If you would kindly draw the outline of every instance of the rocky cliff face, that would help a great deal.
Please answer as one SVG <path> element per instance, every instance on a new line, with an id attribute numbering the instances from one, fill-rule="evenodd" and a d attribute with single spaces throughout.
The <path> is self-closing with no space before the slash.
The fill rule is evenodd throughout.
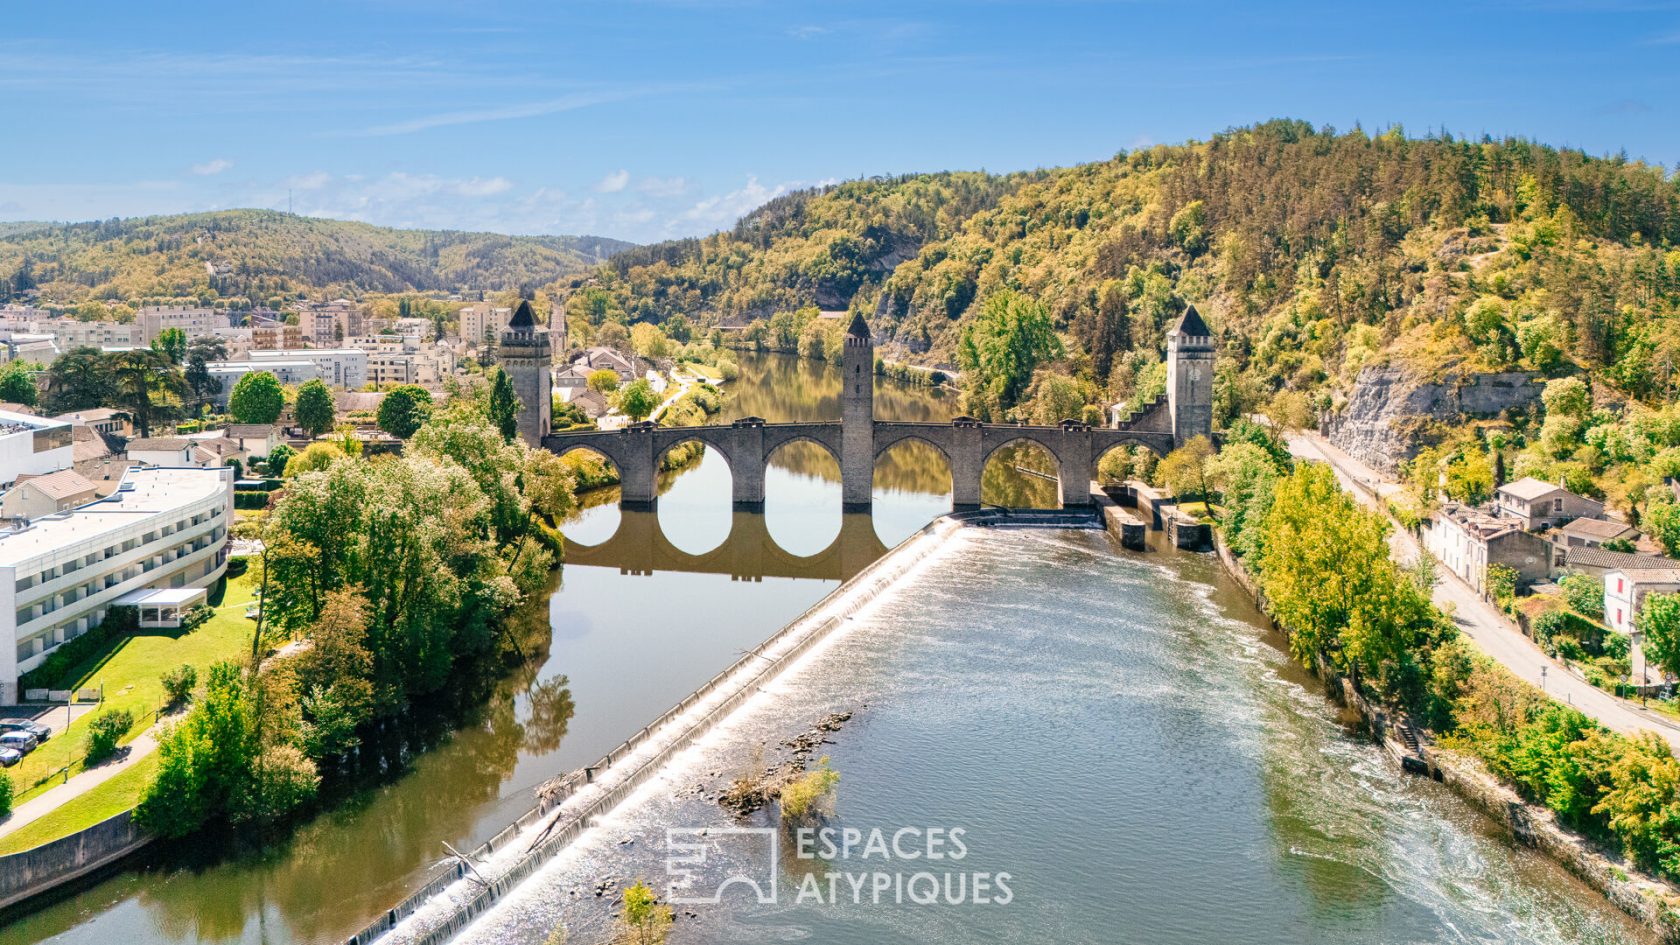
<path id="1" fill-rule="evenodd" d="M 1531 372 L 1514 372 L 1452 375 L 1439 382 L 1422 382 L 1397 366 L 1375 366 L 1362 370 L 1344 408 L 1327 422 L 1325 432 L 1338 447 L 1378 469 L 1393 474 L 1423 448 L 1437 441 L 1450 425 L 1469 419 L 1493 418 L 1512 408 L 1532 409 L 1538 405 L 1543 386 Z"/>

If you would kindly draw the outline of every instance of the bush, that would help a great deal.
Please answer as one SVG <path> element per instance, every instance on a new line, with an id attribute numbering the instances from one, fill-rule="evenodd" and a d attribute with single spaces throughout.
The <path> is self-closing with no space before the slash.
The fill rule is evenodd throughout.
<path id="1" fill-rule="evenodd" d="M 249 559 L 244 556 L 230 558 L 227 564 L 226 572 L 226 576 L 230 578 L 238 577 L 246 573 L 249 567 Z"/>
<path id="2" fill-rule="evenodd" d="M 273 493 L 262 491 L 256 491 L 237 491 L 234 496 L 234 505 L 236 509 L 253 510 L 260 510 L 268 508 Z"/>
<path id="3" fill-rule="evenodd" d="M 70 670 L 89 659 L 121 634 L 130 632 L 137 627 L 138 615 L 136 607 L 110 607 L 103 621 L 80 636 L 59 645 L 34 669 L 22 675 L 19 680 L 19 691 L 38 688 L 56 688 Z"/>
<path id="4" fill-rule="evenodd" d="M 782 815 L 785 821 L 801 821 L 813 816 L 819 816 L 826 810 L 832 807 L 834 791 L 840 779 L 839 773 L 833 770 L 828 757 L 824 756 L 819 760 L 817 767 L 785 786 L 781 792 Z"/>
<path id="5" fill-rule="evenodd" d="M 13 805 L 14 789 L 9 775 L 0 772 L 0 817 L 5 817 L 10 815 Z"/>
<path id="6" fill-rule="evenodd" d="M 214 615 L 214 610 L 207 605 L 201 604 L 194 607 L 182 618 L 181 625 L 182 631 L 191 632 L 210 620 Z"/>
<path id="7" fill-rule="evenodd" d="M 1602 580 L 1579 572 L 1568 572 L 1558 582 L 1570 607 L 1583 616 L 1594 619 L 1602 619 L 1603 611 L 1604 589 Z"/>
<path id="8" fill-rule="evenodd" d="M 90 722 L 86 742 L 86 753 L 88 762 L 98 761 L 110 756 L 115 750 L 119 739 L 133 727 L 133 717 L 127 709 L 108 711 L 94 717 Z"/>
<path id="9" fill-rule="evenodd" d="M 174 705 L 184 703 L 191 695 L 197 684 L 197 672 L 195 667 L 189 664 L 183 665 L 164 674 L 160 680 L 169 698 L 169 704 Z"/>

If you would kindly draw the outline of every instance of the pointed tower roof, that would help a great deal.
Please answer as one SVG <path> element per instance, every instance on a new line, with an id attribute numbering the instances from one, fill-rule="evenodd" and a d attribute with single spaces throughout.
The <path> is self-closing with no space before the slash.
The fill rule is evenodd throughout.
<path id="1" fill-rule="evenodd" d="M 860 311 L 855 313 L 848 329 L 848 335 L 860 338 L 867 339 L 871 338 L 871 332 Z"/>
<path id="2" fill-rule="evenodd" d="M 536 327 L 534 312 L 528 300 L 521 300 L 508 325 L 508 329 L 516 331 L 521 330 L 530 331 Z"/>
<path id="3" fill-rule="evenodd" d="M 1171 333 L 1192 337 L 1211 337 L 1211 331 L 1193 304 L 1189 305 Z"/>

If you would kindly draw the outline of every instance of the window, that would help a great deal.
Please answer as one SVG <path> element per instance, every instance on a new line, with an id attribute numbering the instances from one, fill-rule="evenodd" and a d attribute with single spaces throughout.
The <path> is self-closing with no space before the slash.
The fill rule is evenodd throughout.
<path id="1" fill-rule="evenodd" d="M 1618 577 L 1617 582 L 1617 593 L 1620 594 L 1624 592 L 1624 585 L 1623 578 Z"/>
<path id="2" fill-rule="evenodd" d="M 1562 512 L 1563 510 L 1564 500 L 1560 497 L 1555 499 L 1554 500 L 1554 512 Z"/>

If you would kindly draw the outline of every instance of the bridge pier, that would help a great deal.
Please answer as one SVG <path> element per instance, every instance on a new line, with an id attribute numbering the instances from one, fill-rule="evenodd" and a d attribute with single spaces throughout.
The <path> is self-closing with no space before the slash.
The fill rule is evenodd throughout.
<path id="1" fill-rule="evenodd" d="M 621 482 L 621 504 L 625 509 L 640 510 L 652 510 L 657 503 L 657 469 L 658 457 L 654 451 L 653 426 L 637 424 L 623 429 L 620 433 L 623 439 L 617 460 Z"/>
<path id="2" fill-rule="evenodd" d="M 763 445 L 763 422 L 755 420 L 737 420 L 732 424 L 733 452 L 727 457 L 730 463 L 733 507 L 738 511 L 763 511 L 768 460 Z"/>
<path id="3" fill-rule="evenodd" d="M 984 452 L 982 440 L 982 427 L 979 421 L 964 418 L 953 421 L 947 458 L 952 480 L 953 511 L 975 511 L 981 507 L 981 495 L 984 464 Z"/>

